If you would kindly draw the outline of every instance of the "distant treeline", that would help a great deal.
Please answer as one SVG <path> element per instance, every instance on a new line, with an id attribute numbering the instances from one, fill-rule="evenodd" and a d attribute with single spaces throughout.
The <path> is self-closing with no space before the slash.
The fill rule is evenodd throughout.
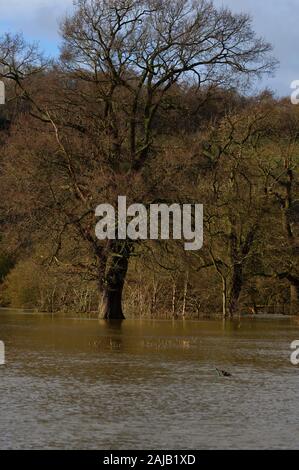
<path id="1" fill-rule="evenodd" d="M 298 193 L 299 129 L 299 108 L 290 104 L 288 99 L 277 100 L 267 91 L 256 97 L 245 98 L 232 90 L 219 90 L 206 96 L 204 92 L 183 86 L 168 96 L 167 108 L 157 115 L 156 124 L 160 148 L 155 159 L 155 184 L 159 183 L 158 193 L 163 188 L 163 201 L 203 202 L 205 215 L 204 248 L 199 252 L 185 252 L 181 244 L 175 241 L 138 243 L 131 260 L 124 293 L 125 310 L 128 314 L 150 317 L 198 317 L 205 314 L 226 312 L 298 314 L 299 288 L 298 248 L 299 197 Z M 57 241 L 47 224 L 55 224 L 51 182 L 57 178 L 62 184 L 59 164 L 54 165 L 48 157 L 51 148 L 47 148 L 48 135 L 43 134 L 22 104 L 14 103 L 0 109 L 1 131 L 1 171 L 2 231 L 0 265 L 1 277 L 1 305 L 50 311 L 70 311 L 87 314 L 98 311 L 101 298 L 98 292 L 97 278 L 92 256 L 75 233 L 68 237 L 55 255 Z M 136 201 L 142 189 L 137 181 L 135 188 L 128 188 L 124 179 L 121 193 L 136 192 Z M 98 178 L 90 171 L 88 184 L 97 190 Z M 37 221 L 36 214 L 40 213 L 41 225 Z M 102 201 L 94 196 L 95 204 Z"/>

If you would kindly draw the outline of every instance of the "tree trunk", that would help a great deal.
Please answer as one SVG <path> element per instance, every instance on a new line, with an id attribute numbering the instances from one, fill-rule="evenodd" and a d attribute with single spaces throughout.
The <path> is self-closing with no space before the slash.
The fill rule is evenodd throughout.
<path id="1" fill-rule="evenodd" d="M 222 302 L 223 318 L 225 319 L 227 316 L 227 285 L 225 277 L 223 275 L 222 280 Z"/>
<path id="2" fill-rule="evenodd" d="M 125 319 L 122 307 L 122 299 L 124 286 L 129 264 L 130 250 L 130 246 L 125 242 L 115 242 L 112 246 L 110 255 L 108 258 L 108 265 L 105 276 L 103 292 L 103 312 L 105 320 L 121 320 Z"/>
<path id="3" fill-rule="evenodd" d="M 172 291 L 172 317 L 173 319 L 177 319 L 178 317 L 176 313 L 176 291 L 177 287 L 176 284 L 176 280 L 173 280 Z"/>
<path id="4" fill-rule="evenodd" d="M 114 285 L 112 290 L 111 286 L 107 287 L 104 291 L 103 295 L 104 317 L 105 320 L 121 320 L 125 319 L 122 308 L 122 297 L 123 285 L 119 284 L 118 286 Z"/>
<path id="5" fill-rule="evenodd" d="M 151 318 L 153 317 L 155 309 L 156 309 L 157 299 L 158 284 L 155 279 L 155 275 L 153 278 L 153 290 L 151 298 L 150 310 L 150 314 Z"/>
<path id="6" fill-rule="evenodd" d="M 233 317 L 238 310 L 238 303 L 243 284 L 243 268 L 241 264 L 238 264 L 234 266 L 232 278 L 232 283 L 230 291 L 229 300 L 229 314 L 232 319 Z"/>
<path id="7" fill-rule="evenodd" d="M 184 288 L 183 300 L 182 315 L 183 319 L 185 319 L 186 311 L 186 306 L 188 290 L 189 274 L 189 272 L 187 271 L 185 279 Z"/>

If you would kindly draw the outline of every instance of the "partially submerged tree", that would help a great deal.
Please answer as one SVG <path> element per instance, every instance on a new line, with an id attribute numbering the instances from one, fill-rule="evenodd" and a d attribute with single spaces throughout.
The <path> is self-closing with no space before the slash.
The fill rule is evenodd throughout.
<path id="1" fill-rule="evenodd" d="M 95 236 L 94 208 L 101 202 L 116 203 L 118 196 L 126 193 L 129 199 L 145 203 L 165 197 L 167 190 L 160 164 L 170 142 L 159 127 L 159 112 L 166 103 L 171 91 L 185 80 L 198 86 L 215 87 L 250 78 L 272 71 L 275 62 L 269 55 L 270 45 L 254 35 L 249 16 L 242 14 L 234 14 L 226 9 L 217 10 L 210 1 L 202 0 L 77 0 L 75 13 L 63 21 L 62 27 L 63 45 L 60 63 L 45 76 L 41 71 L 44 65 L 34 48 L 26 46 L 20 39 L 7 36 L 0 41 L 0 76 L 14 80 L 23 97 L 30 105 L 29 112 L 41 121 L 35 127 L 37 136 L 49 135 L 49 141 L 41 136 L 42 147 L 34 153 L 48 157 L 43 160 L 49 172 L 48 191 L 44 206 L 52 216 L 47 228 L 52 231 L 53 247 L 52 258 L 58 262 L 64 241 L 68 236 L 78 237 L 89 249 L 94 261 L 85 265 L 85 258 L 75 264 L 97 276 L 99 289 L 104 297 L 104 318 L 109 319 L 123 319 L 122 294 L 130 257 L 136 247 L 130 240 L 100 241 Z M 180 187 L 174 192 L 169 178 L 170 189 L 168 193 L 174 199 L 180 192 Z M 40 216 L 41 210 L 32 211 L 32 217 Z M 54 165 L 59 172 L 51 173 Z M 184 148 L 180 159 L 184 161 Z"/>

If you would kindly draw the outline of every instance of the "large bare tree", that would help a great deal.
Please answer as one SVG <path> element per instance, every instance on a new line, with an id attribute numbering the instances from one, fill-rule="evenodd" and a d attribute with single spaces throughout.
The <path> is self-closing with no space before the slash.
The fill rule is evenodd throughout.
<path id="1" fill-rule="evenodd" d="M 24 99 L 28 101 L 30 114 L 40 121 L 35 132 L 51 136 L 51 144 L 43 138 L 43 146 L 48 145 L 47 161 L 59 168 L 59 173 L 49 181 L 47 206 L 56 217 L 49 228 L 53 233 L 53 259 L 59 262 L 59 254 L 65 239 L 70 236 L 77 237 L 90 249 L 94 259 L 92 263 L 104 301 L 104 318 L 109 319 L 123 319 L 122 294 L 130 258 L 136 246 L 130 240 L 98 241 L 95 235 L 94 209 L 100 202 L 116 203 L 118 195 L 127 195 L 129 199 L 145 203 L 164 197 L 163 157 L 167 152 L 167 139 L 159 125 L 159 112 L 166 103 L 170 93 L 183 82 L 209 87 L 234 83 L 271 72 L 276 64 L 270 54 L 271 46 L 254 34 L 250 17 L 244 14 L 234 14 L 227 9 L 216 9 L 211 2 L 204 0 L 77 0 L 73 14 L 64 20 L 61 27 L 63 41 L 60 61 L 45 73 L 43 61 L 34 48 L 23 43 L 20 38 L 4 37 L 0 42 L 0 76 L 14 80 Z M 84 256 L 79 265 L 84 267 Z"/>

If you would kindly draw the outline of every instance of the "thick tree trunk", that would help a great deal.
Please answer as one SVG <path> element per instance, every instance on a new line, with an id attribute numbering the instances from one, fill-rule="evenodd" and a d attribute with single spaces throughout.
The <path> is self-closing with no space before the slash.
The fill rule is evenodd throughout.
<path id="1" fill-rule="evenodd" d="M 113 286 L 113 289 L 107 286 L 107 287 L 104 291 L 103 295 L 103 299 L 104 319 L 107 320 L 121 320 L 125 319 L 122 308 L 122 299 L 123 285 Z"/>
<path id="2" fill-rule="evenodd" d="M 130 251 L 129 245 L 125 242 L 116 242 L 111 248 L 111 252 L 108 261 L 108 266 L 106 272 L 103 293 L 103 314 L 105 320 L 121 320 L 125 319 L 122 306 L 123 291 L 129 263 Z"/>

